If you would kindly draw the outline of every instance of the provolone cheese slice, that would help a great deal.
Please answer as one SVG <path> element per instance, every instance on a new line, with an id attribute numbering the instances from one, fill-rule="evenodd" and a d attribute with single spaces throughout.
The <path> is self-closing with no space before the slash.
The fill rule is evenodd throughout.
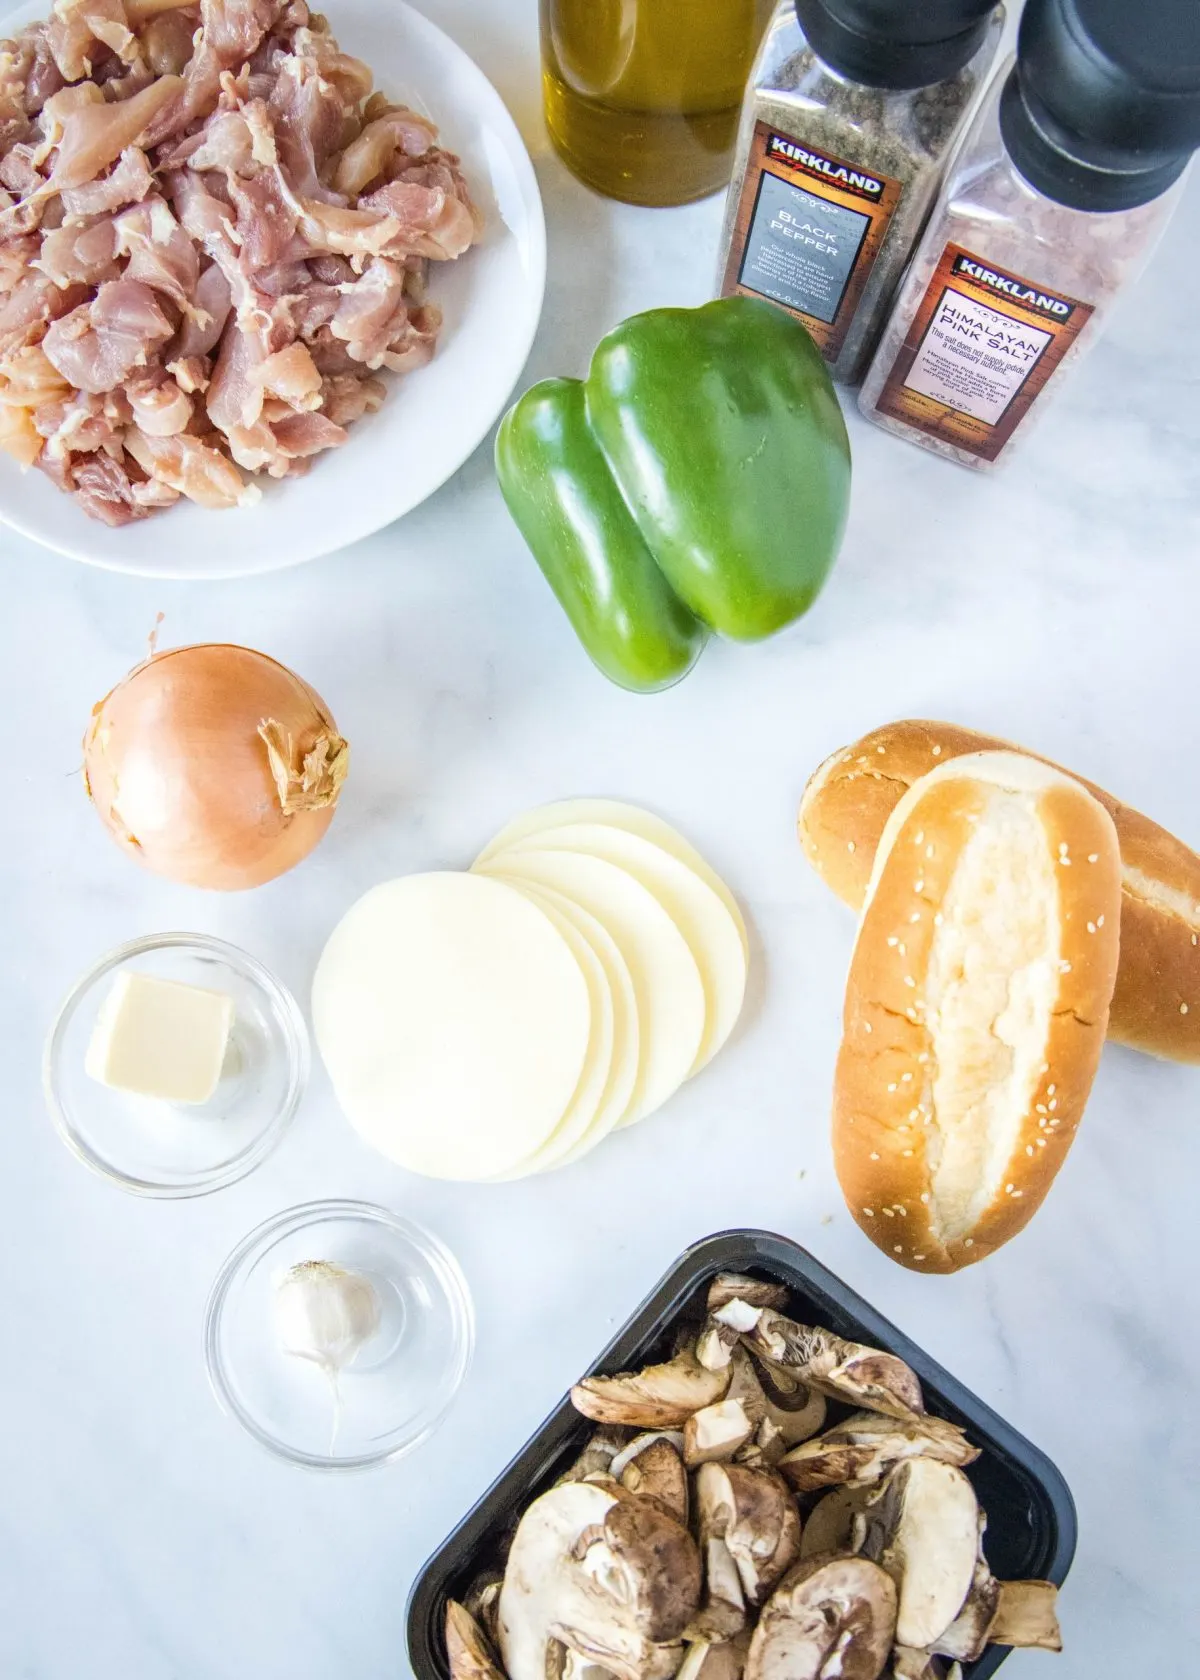
<path id="1" fill-rule="evenodd" d="M 596 918 L 559 892 L 527 882 L 513 882 L 547 910 L 552 906 L 571 922 L 587 942 L 604 969 L 612 999 L 614 1031 L 609 1081 L 600 1105 L 583 1135 L 567 1148 L 562 1143 L 563 1126 L 525 1167 L 528 1172 L 539 1172 L 573 1163 L 589 1152 L 628 1117 L 637 1086 L 640 1033 L 635 992 L 627 964 L 611 935 Z"/>
<path id="2" fill-rule="evenodd" d="M 600 823 L 636 834 L 667 851 L 691 868 L 720 898 L 737 926 L 744 949 L 748 956 L 749 944 L 741 912 L 729 888 L 698 851 L 671 825 L 653 813 L 621 801 L 599 798 L 579 798 L 555 802 L 524 813 L 505 826 L 484 849 L 476 861 L 480 864 L 507 847 L 532 836 L 555 828 L 585 823 Z"/>
<path id="3" fill-rule="evenodd" d="M 662 847 L 626 830 L 595 822 L 559 826 L 510 845 L 501 857 L 533 849 L 579 852 L 604 859 L 624 869 L 655 895 L 682 933 L 700 970 L 706 998 L 706 1028 L 692 1072 L 698 1072 L 726 1042 L 739 1016 L 745 994 L 747 963 L 741 929 L 720 898 L 692 868 Z"/>
<path id="4" fill-rule="evenodd" d="M 549 893 L 542 895 L 531 890 L 526 893 L 561 934 L 582 970 L 588 989 L 592 1018 L 591 1036 L 579 1084 L 557 1128 L 538 1152 L 497 1177 L 503 1180 L 517 1179 L 555 1164 L 577 1146 L 592 1127 L 608 1088 L 613 1061 L 614 1035 L 614 1002 L 605 970 L 593 948 L 568 915 L 551 902 Z"/>
<path id="5" fill-rule="evenodd" d="M 346 1116 L 368 1143 L 408 1170 L 440 1178 L 479 1180 L 502 1174 L 537 1152 L 558 1127 L 579 1086 L 591 1037 L 591 1007 L 586 979 L 565 938 L 538 906 L 504 882 L 477 874 L 435 873 L 404 877 L 376 888 L 356 903 L 333 932 L 318 965 L 313 984 L 313 1019 L 317 1043 Z"/>
<path id="6" fill-rule="evenodd" d="M 481 866 L 489 875 L 551 888 L 565 894 L 598 919 L 615 940 L 628 966 L 637 1000 L 641 1040 L 641 1061 L 635 1093 L 626 1124 L 659 1108 L 689 1075 L 700 1046 L 706 1021 L 704 992 L 699 969 L 680 931 L 652 893 L 621 868 L 602 859 L 569 851 L 505 851 Z"/>

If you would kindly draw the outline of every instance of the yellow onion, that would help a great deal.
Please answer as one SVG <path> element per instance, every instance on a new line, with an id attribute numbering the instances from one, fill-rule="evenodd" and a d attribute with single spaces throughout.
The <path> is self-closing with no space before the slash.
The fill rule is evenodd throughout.
<path id="1" fill-rule="evenodd" d="M 281 875 L 309 854 L 329 827 L 347 767 L 349 750 L 320 696 L 289 669 L 257 651 L 230 644 L 201 644 L 157 653 L 131 671 L 95 708 L 84 742 L 86 786 L 98 814 L 121 848 L 150 870 L 185 884 L 221 890 L 249 889 Z"/>

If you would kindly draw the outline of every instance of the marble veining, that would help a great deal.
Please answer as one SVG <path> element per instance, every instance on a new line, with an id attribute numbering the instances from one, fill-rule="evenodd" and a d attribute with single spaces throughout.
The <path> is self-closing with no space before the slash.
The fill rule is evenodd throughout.
<path id="1" fill-rule="evenodd" d="M 404 1599 L 417 1567 L 686 1244 L 729 1225 L 763 1225 L 797 1237 L 1056 1458 L 1076 1492 L 1082 1541 L 1062 1606 L 1066 1655 L 1016 1654 L 1005 1675 L 1183 1674 L 1200 1635 L 1194 1579 L 1199 1353 L 1195 1335 L 1195 1177 L 1200 1167 L 1200 1072 L 1109 1049 L 1075 1151 L 1030 1230 L 983 1267 L 946 1279 L 910 1276 L 869 1246 L 843 1210 L 830 1165 L 826 1115 L 852 921 L 804 865 L 792 829 L 802 782 L 827 751 L 890 716 L 940 715 L 1028 742 L 1091 776 L 1200 844 L 1196 686 L 1200 356 L 1189 277 L 1200 257 L 1200 182 L 1193 183 L 1154 263 L 1021 459 L 986 483 L 850 419 L 856 462 L 855 504 L 842 561 L 818 608 L 788 634 L 757 649 L 713 645 L 684 685 L 654 700 L 623 695 L 594 674 L 505 515 L 484 446 L 445 489 L 401 525 L 320 564 L 243 583 L 157 584 L 94 573 L 0 533 L 0 655 L 6 795 L 0 830 L 0 1124 L 0 1674 L 7 1680 L 384 1680 L 405 1675 Z M 756 968 L 746 1020 L 726 1053 L 657 1118 L 560 1175 L 492 1189 L 422 1183 L 374 1158 L 339 1117 L 321 1072 L 283 1148 L 244 1184 L 192 1204 L 140 1203 L 88 1175 L 63 1149 L 43 1116 L 39 1045 L 61 994 L 95 956 L 132 935 L 176 926 L 214 932 L 255 951 L 303 995 L 323 938 L 354 895 L 392 872 L 466 863 L 504 819 L 533 803 L 572 794 L 612 794 L 658 808 L 704 848 L 748 907 Z M 205 1385 L 199 1325 L 211 1276 L 245 1230 L 288 1204 L 330 1194 L 361 1196 L 416 1215 L 456 1249 L 477 1299 L 477 1361 L 449 1422 L 416 1458 L 359 1478 L 323 1479 L 276 1464 L 218 1412 Z M 264 648 L 297 668 L 329 698 L 356 754 L 346 798 L 328 842 L 293 876 L 246 897 L 209 898 L 140 874 L 108 843 L 86 805 L 78 744 L 91 706 L 140 654 L 159 610 L 166 640 L 236 639 Z M 631 310 L 706 296 L 720 202 L 664 214 L 617 207 L 591 196 L 549 155 L 540 124 L 533 0 L 425 0 L 427 12 L 470 49 L 510 103 L 537 158 L 550 228 L 546 317 L 526 377 L 581 370 L 598 334 Z"/>

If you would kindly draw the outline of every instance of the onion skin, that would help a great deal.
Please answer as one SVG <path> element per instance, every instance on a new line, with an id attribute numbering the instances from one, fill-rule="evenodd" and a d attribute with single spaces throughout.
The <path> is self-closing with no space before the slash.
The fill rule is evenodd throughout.
<path id="1" fill-rule="evenodd" d="M 265 655 L 233 644 L 201 644 L 157 653 L 134 669 L 96 706 L 84 741 L 86 788 L 98 814 L 120 847 L 149 870 L 184 884 L 226 891 L 254 888 L 285 873 L 310 853 L 330 827 L 349 753 L 323 700 L 291 670 Z"/>

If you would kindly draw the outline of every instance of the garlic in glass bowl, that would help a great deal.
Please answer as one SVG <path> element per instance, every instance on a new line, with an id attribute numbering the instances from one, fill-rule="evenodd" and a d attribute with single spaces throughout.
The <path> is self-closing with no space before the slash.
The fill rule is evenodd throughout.
<path id="1" fill-rule="evenodd" d="M 227 1259 L 210 1294 L 205 1332 L 207 1366 L 217 1401 L 264 1447 L 289 1461 L 316 1470 L 357 1470 L 396 1459 L 425 1441 L 446 1413 L 465 1375 L 473 1345 L 473 1314 L 467 1285 L 452 1255 L 432 1234 L 391 1211 L 362 1202 L 331 1200 L 286 1209 L 248 1234 Z"/>

